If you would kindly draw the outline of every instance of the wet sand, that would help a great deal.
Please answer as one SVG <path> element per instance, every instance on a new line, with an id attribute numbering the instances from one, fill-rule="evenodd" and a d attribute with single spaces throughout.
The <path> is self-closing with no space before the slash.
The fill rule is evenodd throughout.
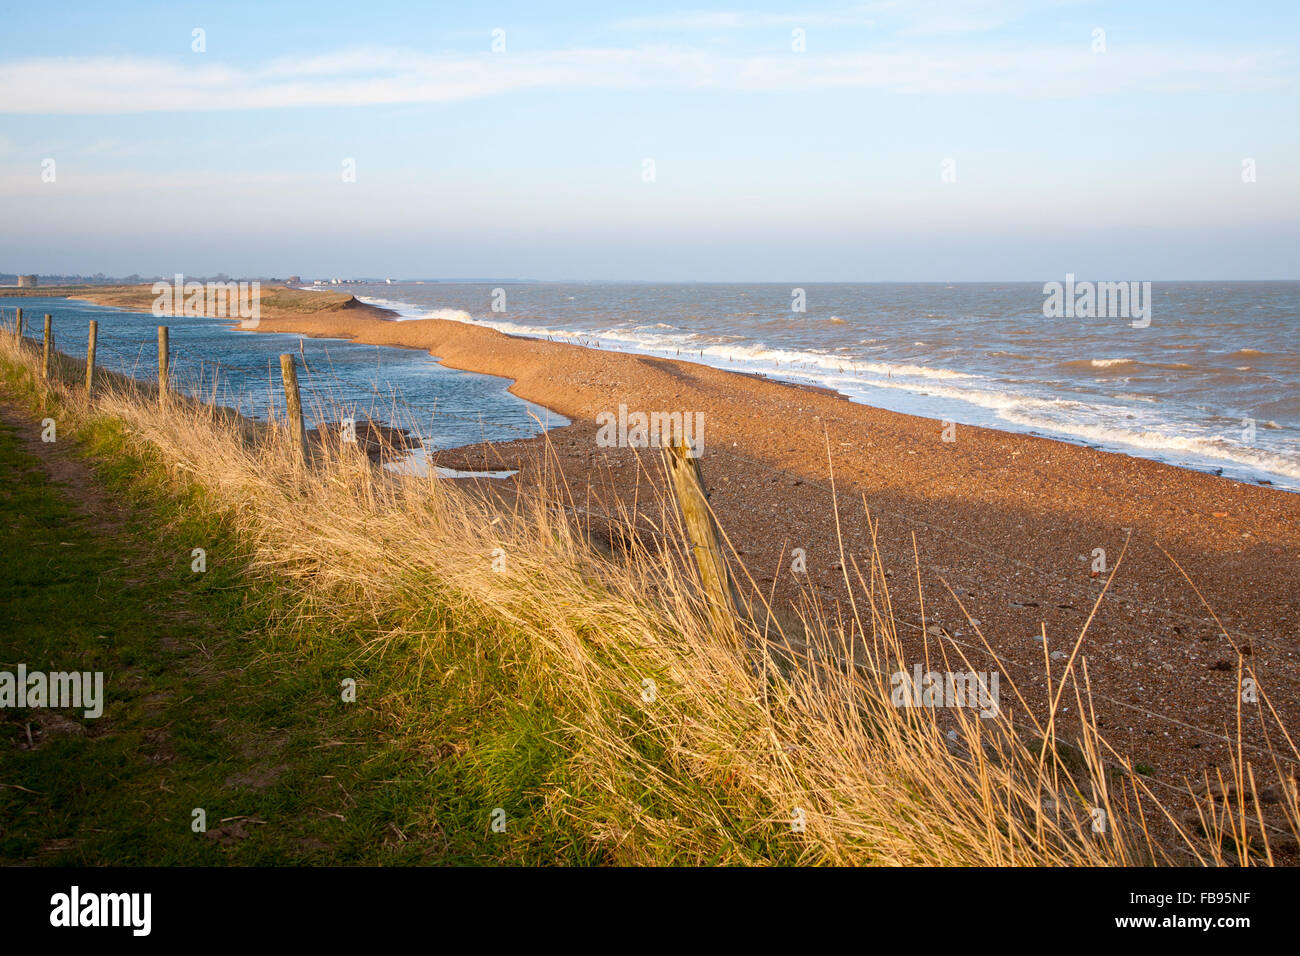
<path id="1" fill-rule="evenodd" d="M 1014 678 L 1032 709 L 1042 713 L 1047 653 L 1071 650 L 1108 575 L 1093 575 L 1094 550 L 1104 549 L 1109 568 L 1128 547 L 1110 591 L 1087 630 L 1083 648 L 1100 728 L 1110 744 L 1170 783 L 1228 765 L 1237 716 L 1239 647 L 1294 736 L 1300 725 L 1300 495 L 1034 436 L 956 425 L 954 441 L 943 441 L 943 423 L 849 402 L 833 394 L 676 361 L 508 336 L 493 330 L 445 320 L 391 321 L 391 313 L 325 293 L 317 310 L 297 301 L 281 311 L 268 296 L 258 329 L 425 349 L 449 367 L 506 377 L 514 394 L 568 416 L 574 424 L 549 436 L 576 503 L 596 513 L 613 511 L 615 496 L 646 510 L 649 522 L 662 521 L 645 494 L 646 477 L 658 470 L 656 451 L 598 447 L 596 416 L 605 411 L 704 412 L 702 468 L 721 524 L 759 586 L 782 606 L 807 593 L 831 607 L 848 608 L 829 479 L 833 467 L 844 549 L 864 567 L 870 544 L 863 504 L 879 522 L 878 542 L 894 586 L 894 607 L 911 653 L 924 654 L 916 581 L 918 564 L 927 625 L 937 625 L 967 649 L 973 666 L 1002 672 L 1004 707 L 1015 701 L 1005 677 Z M 448 468 L 521 468 L 509 484 L 532 487 L 539 439 L 436 453 L 433 461 Z M 1275 780 L 1258 733 L 1248 728 L 1246 753 L 1261 780 Z M 959 597 L 997 654 L 990 661 L 949 589 Z M 792 548 L 806 550 L 807 575 L 791 573 Z M 1224 633 L 1170 558 L 1178 562 L 1222 623 Z M 96 297 L 92 300 L 128 307 L 129 296 Z M 1070 694 L 1063 715 L 1067 725 L 1077 708 Z"/>

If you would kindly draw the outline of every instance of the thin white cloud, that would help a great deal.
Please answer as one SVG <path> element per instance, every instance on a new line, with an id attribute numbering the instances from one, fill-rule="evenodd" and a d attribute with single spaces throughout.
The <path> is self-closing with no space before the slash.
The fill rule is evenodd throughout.
<path id="1" fill-rule="evenodd" d="M 401 50 L 357 49 L 308 58 L 280 60 L 257 69 L 240 69 L 203 63 L 109 57 L 32 59 L 0 65 L 0 114 L 114 114 L 138 112 L 273 109 L 457 101 L 535 89 L 605 89 L 743 92 L 778 92 L 855 89 L 916 93 L 971 93 L 1034 97 L 1068 97 L 1111 93 L 1286 90 L 1297 88 L 1292 63 L 1277 56 L 1253 51 L 1152 49 L 1093 54 L 1082 44 L 1054 49 L 941 52 L 860 52 L 747 56 L 663 47 L 587 49 L 522 54 L 437 56 Z"/>
<path id="2" fill-rule="evenodd" d="M 896 26 L 899 36 L 912 37 L 992 31 L 1006 26 L 1022 18 L 1034 9 L 1061 5 L 1062 0 L 909 0 L 905 3 L 893 0 L 873 5 L 873 9 L 882 19 Z"/>
<path id="3" fill-rule="evenodd" d="M 826 26 L 871 26 L 873 20 L 859 7 L 836 13 L 792 13 L 786 14 L 750 11 L 691 11 L 621 19 L 612 24 L 613 29 L 628 31 L 717 31 L 747 29 Z"/>
<path id="4" fill-rule="evenodd" d="M 752 11 L 722 11 L 692 10 L 620 19 L 611 25 L 616 30 L 645 32 L 668 31 L 678 32 L 695 31 L 714 32 L 785 27 L 879 27 L 880 32 L 904 37 L 991 31 L 1006 26 L 1035 11 L 1079 3 L 1083 0 L 874 0 L 829 10 L 783 13 Z"/>

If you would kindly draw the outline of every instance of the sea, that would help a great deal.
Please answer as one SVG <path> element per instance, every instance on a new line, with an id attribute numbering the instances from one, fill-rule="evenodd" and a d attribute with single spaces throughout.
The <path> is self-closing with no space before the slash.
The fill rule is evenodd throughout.
<path id="1" fill-rule="evenodd" d="M 855 402 L 944 421 L 1039 435 L 1300 492 L 1300 282 L 1152 282 L 1148 316 L 1062 316 L 1045 307 L 1049 297 L 1041 283 L 661 284 L 627 282 L 393 281 L 329 286 L 393 311 L 399 320 L 435 317 L 495 328 L 509 334 L 683 360 L 832 389 Z M 412 428 L 433 448 L 530 435 L 566 423 L 562 417 L 508 394 L 508 381 L 444 368 L 425 352 L 232 329 L 227 319 L 170 319 L 173 366 L 178 386 L 261 417 L 280 404 L 278 354 L 293 351 L 305 361 L 309 411 L 319 420 L 345 405 L 380 421 Z M 27 298 L 4 303 L 23 304 L 30 335 L 40 336 L 40 314 L 54 312 L 59 350 L 84 357 L 86 322 L 100 319 L 99 363 L 147 379 L 155 377 L 156 318 L 62 299 Z"/>

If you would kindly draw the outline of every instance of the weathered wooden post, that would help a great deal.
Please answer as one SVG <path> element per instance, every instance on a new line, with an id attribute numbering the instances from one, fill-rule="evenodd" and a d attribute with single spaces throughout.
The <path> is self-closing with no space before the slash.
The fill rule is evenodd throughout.
<path id="1" fill-rule="evenodd" d="M 169 331 L 167 326 L 158 326 L 158 396 L 160 405 L 166 404 L 168 393 L 169 355 L 169 340 L 168 335 Z"/>
<path id="2" fill-rule="evenodd" d="M 95 355 L 97 339 L 97 321 L 92 319 L 89 323 L 88 342 L 85 373 L 85 386 L 87 397 L 92 393 L 93 375 L 95 363 Z"/>
<path id="3" fill-rule="evenodd" d="M 307 443 L 299 386 L 294 358 L 290 352 L 280 355 L 280 361 L 285 395 L 288 424 L 296 455 L 300 461 L 306 459 Z"/>
<path id="4" fill-rule="evenodd" d="M 23 337 L 23 316 L 21 308 L 16 308 L 16 326 L 15 324 L 16 339 L 20 344 Z"/>
<path id="5" fill-rule="evenodd" d="M 49 314 L 44 314 L 44 331 L 42 365 L 42 376 L 44 380 L 49 380 L 52 334 L 52 316 Z"/>
<path id="6" fill-rule="evenodd" d="M 687 532 L 715 629 L 719 633 L 730 635 L 735 633 L 736 620 L 729 577 L 713 515 L 707 501 L 701 469 L 697 458 L 691 456 L 689 446 L 678 436 L 670 444 L 666 458 Z"/>

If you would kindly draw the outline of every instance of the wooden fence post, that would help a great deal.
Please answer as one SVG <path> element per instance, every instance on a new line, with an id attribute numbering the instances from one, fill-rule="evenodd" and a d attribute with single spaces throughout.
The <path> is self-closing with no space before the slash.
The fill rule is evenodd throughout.
<path id="1" fill-rule="evenodd" d="M 702 471 L 697 458 L 691 456 L 689 446 L 678 437 L 671 442 L 666 458 L 687 532 L 715 628 L 720 634 L 735 635 L 736 620 L 731 585 L 716 526 L 705 493 Z"/>
<path id="2" fill-rule="evenodd" d="M 307 451 L 306 433 L 294 356 L 290 353 L 280 354 L 280 361 L 285 394 L 288 423 L 297 456 L 301 460 L 305 459 Z"/>
<path id="3" fill-rule="evenodd" d="M 16 308 L 16 324 L 15 328 L 16 334 L 16 338 L 20 344 L 23 337 L 23 317 L 21 308 Z"/>
<path id="4" fill-rule="evenodd" d="M 158 326 L 158 396 L 160 405 L 165 404 L 168 396 L 169 352 L 169 331 L 167 326 Z"/>
<path id="5" fill-rule="evenodd" d="M 52 316 L 49 314 L 44 314 L 44 331 L 42 365 L 42 376 L 44 380 L 49 380 L 52 332 Z"/>
<path id="6" fill-rule="evenodd" d="M 85 386 L 87 397 L 92 393 L 93 375 L 95 363 L 95 355 L 97 339 L 97 321 L 92 319 L 89 323 L 88 342 L 85 373 Z"/>

